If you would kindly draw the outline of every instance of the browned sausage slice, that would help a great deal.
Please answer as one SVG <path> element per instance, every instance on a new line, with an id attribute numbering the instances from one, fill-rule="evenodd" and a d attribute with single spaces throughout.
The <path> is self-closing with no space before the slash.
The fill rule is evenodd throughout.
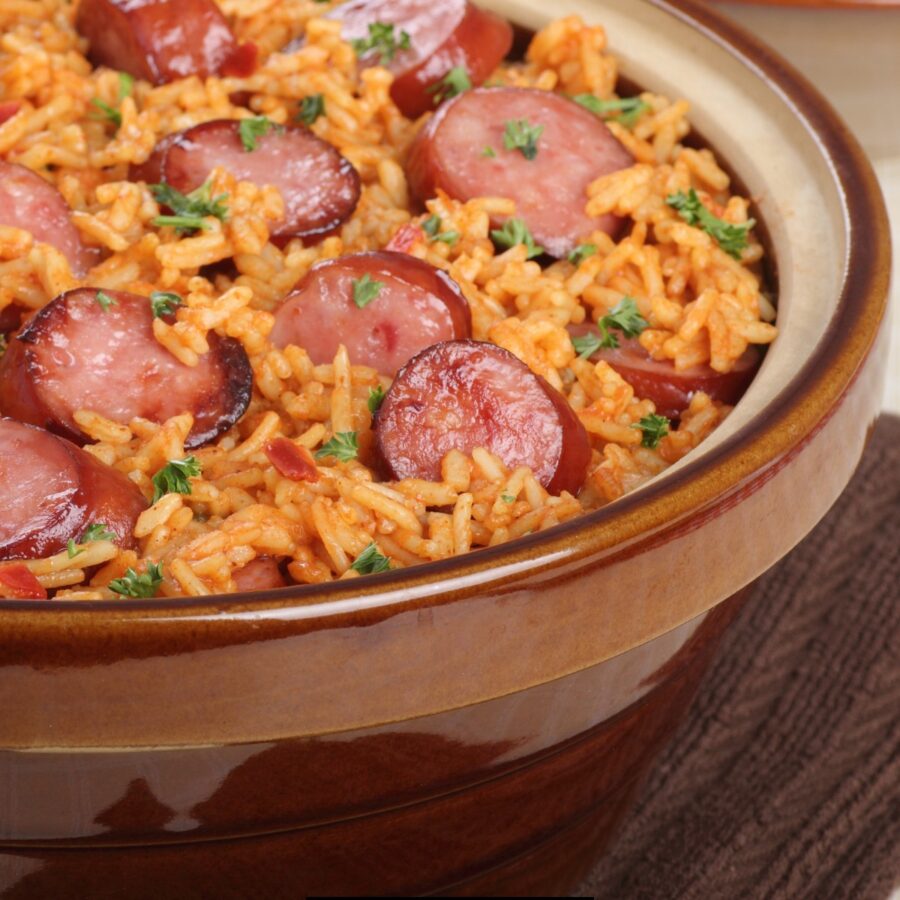
<path id="1" fill-rule="evenodd" d="M 89 409 L 124 425 L 137 416 L 160 422 L 187 411 L 194 416 L 194 425 L 185 445 L 192 448 L 207 442 L 235 423 L 248 407 L 253 376 L 245 353 L 238 342 L 209 333 L 210 349 L 195 367 L 185 366 L 160 345 L 152 333 L 152 311 L 147 298 L 121 291 L 102 291 L 102 305 L 96 289 L 87 288 L 66 292 L 41 309 L 10 342 L 0 364 L 0 411 L 22 421 L 44 426 L 78 442 L 87 440 L 72 417 L 80 409 Z"/>
<path id="2" fill-rule="evenodd" d="M 503 87 L 467 91 L 441 106 L 415 139 L 406 168 L 411 188 L 422 201 L 434 196 L 437 187 L 461 201 L 483 196 L 507 197 L 516 201 L 516 216 L 524 220 L 537 244 L 554 257 L 563 257 L 596 228 L 614 234 L 621 223 L 615 216 L 592 218 L 586 214 L 587 187 L 595 178 L 632 165 L 634 159 L 597 116 L 563 96 L 542 90 Z M 523 122 L 543 129 L 536 141 L 536 151 L 530 159 L 520 148 L 506 149 L 504 139 L 508 123 Z"/>
<path id="3" fill-rule="evenodd" d="M 230 74 L 235 67 L 235 74 L 247 74 L 247 45 L 238 46 L 225 18 L 213 0 L 81 0 L 76 17 L 76 28 L 89 41 L 89 55 L 94 64 L 124 71 L 158 85 L 192 75 L 203 78 L 218 74 Z"/>
<path id="4" fill-rule="evenodd" d="M 377 23 L 394 25 L 394 40 L 399 43 L 404 30 L 409 36 L 409 49 L 400 49 L 389 59 L 375 49 L 361 55 L 362 65 L 384 64 L 396 75 L 391 90 L 392 97 L 402 113 L 412 119 L 435 107 L 436 94 L 427 90 L 440 82 L 451 69 L 458 67 L 465 69 L 473 85 L 481 85 L 511 49 L 513 34 L 510 24 L 497 15 L 480 9 L 465 0 L 374 0 L 351 0 L 334 8 L 327 16 L 342 21 L 342 38 L 348 41 L 368 39 L 370 25 Z"/>
<path id="5" fill-rule="evenodd" d="M 482 446 L 501 458 L 508 467 L 529 466 L 548 491 L 557 494 L 564 490 L 575 493 L 582 487 L 591 455 L 587 434 L 565 398 L 508 351 L 490 343 L 465 340 L 441 343 L 425 349 L 400 370 L 384 400 L 376 420 L 377 447 L 392 477 L 441 480 L 441 460 L 452 448 L 467 453 Z"/>
<path id="6" fill-rule="evenodd" d="M 248 180 L 260 185 L 271 184 L 278 188 L 285 202 L 285 218 L 273 228 L 273 236 L 282 238 L 313 236 L 331 231 L 352 215 L 360 196 L 360 179 L 354 167 L 330 144 L 303 127 L 291 125 L 272 130 L 257 139 L 256 149 L 247 151 L 240 138 L 238 121 L 216 120 L 201 124 L 183 132 L 166 146 L 160 168 L 163 180 L 184 194 L 203 185 L 214 167 L 223 166 L 240 180 Z"/>
<path id="7" fill-rule="evenodd" d="M 380 251 L 342 257 L 315 265 L 277 310 L 271 341 L 277 348 L 293 344 L 306 349 L 315 364 L 331 362 L 341 342 L 346 346 L 352 362 L 373 367 L 383 374 L 392 375 L 421 349 L 438 342 L 470 335 L 470 314 L 468 304 L 458 287 L 444 272 L 419 259 L 402 253 Z M 365 302 L 370 293 L 375 297 Z"/>
<path id="8" fill-rule="evenodd" d="M 288 585 L 277 559 L 272 557 L 258 557 L 232 574 L 237 590 L 241 592 L 280 588 Z"/>
<path id="9" fill-rule="evenodd" d="M 639 398 L 652 400 L 656 407 L 657 413 L 671 419 L 677 419 L 688 407 L 694 394 L 703 391 L 714 400 L 731 405 L 736 404 L 751 382 L 760 363 L 760 353 L 752 346 L 736 361 L 732 371 L 725 373 L 718 372 L 705 364 L 678 371 L 670 360 L 654 360 L 636 339 L 620 338 L 620 346 L 616 348 L 601 348 L 590 357 L 592 361 L 604 360 L 630 384 Z M 572 326 L 569 331 L 574 335 L 583 334 L 590 330 L 588 326 Z"/>
<path id="10" fill-rule="evenodd" d="M 0 161 L 0 225 L 15 227 L 31 232 L 35 240 L 52 245 L 66 257 L 74 274 L 78 277 L 83 277 L 92 264 L 92 252 L 82 244 L 78 229 L 71 223 L 69 206 L 57 190 L 37 174 L 24 166 Z"/>
<path id="11" fill-rule="evenodd" d="M 3 500 L 4 515 L 0 519 L 0 560 L 44 557 L 64 550 L 69 539 L 78 540 L 89 525 L 103 523 L 118 536 L 118 543 L 124 546 L 134 546 L 133 530 L 135 521 L 147 504 L 138 488 L 122 474 L 100 462 L 70 443 L 43 430 L 2 417 L 0 421 L 0 496 Z"/>

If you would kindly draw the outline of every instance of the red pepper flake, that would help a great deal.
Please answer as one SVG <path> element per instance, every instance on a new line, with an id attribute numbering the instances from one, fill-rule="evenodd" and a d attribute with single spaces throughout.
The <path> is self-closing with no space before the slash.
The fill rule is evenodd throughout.
<path id="1" fill-rule="evenodd" d="M 4 598 L 23 599 L 47 599 L 47 592 L 32 572 L 23 563 L 14 563 L 0 566 L 0 590 Z"/>
<path id="2" fill-rule="evenodd" d="M 264 451 L 272 465 L 284 476 L 295 481 L 317 482 L 319 478 L 318 470 L 311 454 L 305 447 L 299 446 L 285 437 L 276 437 L 266 444 Z"/>
<path id="3" fill-rule="evenodd" d="M 409 253 L 413 245 L 418 242 L 424 242 L 426 236 L 423 230 L 418 224 L 409 222 L 402 226 L 391 239 L 385 248 L 386 250 L 404 253 Z"/>

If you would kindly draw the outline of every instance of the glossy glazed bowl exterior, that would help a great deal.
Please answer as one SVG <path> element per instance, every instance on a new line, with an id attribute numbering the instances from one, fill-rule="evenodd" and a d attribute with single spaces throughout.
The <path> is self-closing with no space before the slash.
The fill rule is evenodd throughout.
<path id="1" fill-rule="evenodd" d="M 0 894 L 5 897 L 293 897 L 307 894 L 556 893 L 566 890 L 603 848 L 643 773 L 686 707 L 721 632 L 746 596 L 746 587 L 810 531 L 849 481 L 879 407 L 885 352 L 884 328 L 889 261 L 886 217 L 874 177 L 858 146 L 820 97 L 778 58 L 701 6 L 682 0 L 573 0 L 551 11 L 539 0 L 497 0 L 489 5 L 530 29 L 564 11 L 604 24 L 629 81 L 692 102 L 692 121 L 756 199 L 777 268 L 781 335 L 736 411 L 699 451 L 649 485 L 606 509 L 550 531 L 457 560 L 325 587 L 194 601 L 120 601 L 81 605 L 0 600 Z"/>

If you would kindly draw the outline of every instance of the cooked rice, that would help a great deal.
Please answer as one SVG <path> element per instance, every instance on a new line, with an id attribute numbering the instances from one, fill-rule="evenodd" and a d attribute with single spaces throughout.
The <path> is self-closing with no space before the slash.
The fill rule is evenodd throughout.
<path id="1" fill-rule="evenodd" d="M 396 568 L 467 552 L 548 528 L 617 499 L 689 453 L 730 411 L 698 393 L 677 427 L 653 451 L 642 447 L 635 423 L 655 409 L 607 364 L 577 359 L 566 326 L 600 318 L 628 294 L 652 325 L 639 338 L 646 350 L 682 369 L 703 363 L 727 373 L 750 344 L 766 344 L 775 337 L 774 310 L 756 274 L 763 247 L 752 237 L 739 262 L 724 253 L 706 233 L 685 223 L 665 201 L 666 195 L 694 187 L 715 212 L 733 224 L 748 220 L 748 199 L 729 195 L 729 178 L 710 151 L 686 148 L 688 102 L 643 93 L 648 109 L 630 129 L 614 122 L 609 126 L 636 158 L 633 167 L 595 180 L 586 199 L 591 215 L 613 212 L 634 222 L 618 243 L 600 231 L 589 238 L 600 250 L 576 266 L 563 259 L 542 270 L 519 245 L 498 254 L 489 238 L 489 214 L 515 212 L 506 198 L 480 198 L 463 204 L 439 194 L 427 207 L 461 236 L 455 244 L 418 240 L 409 252 L 450 273 L 471 304 L 474 338 L 503 345 L 567 396 L 591 436 L 594 457 L 580 497 L 548 495 L 527 468 L 511 470 L 486 450 L 446 455 L 440 482 L 379 483 L 370 467 L 373 438 L 367 400 L 370 388 L 391 382 L 340 351 L 330 365 L 314 365 L 302 347 L 273 348 L 267 339 L 276 305 L 316 262 L 344 254 L 381 248 L 412 218 L 402 161 L 422 121 L 405 120 L 388 96 L 392 75 L 384 68 L 357 69 L 355 53 L 313 0 L 219 0 L 239 40 L 253 40 L 261 50 L 263 65 L 248 78 L 187 78 L 157 88 L 139 80 L 121 106 L 122 124 L 116 135 L 92 115 L 91 97 L 117 104 L 118 73 L 90 67 L 67 0 L 9 0 L 0 5 L 0 100 L 24 100 L 20 111 L 0 126 L 0 155 L 37 171 L 62 192 L 84 241 L 105 256 L 81 282 L 60 253 L 16 228 L 0 228 L 0 309 L 12 303 L 35 310 L 63 291 L 82 285 L 147 294 L 154 290 L 176 291 L 187 300 L 171 326 L 156 319 L 155 337 L 183 363 L 195 366 L 211 331 L 238 339 L 251 357 L 256 389 L 247 415 L 212 445 L 194 452 L 203 467 L 190 495 L 166 494 L 139 517 L 139 554 L 99 540 L 71 560 L 65 552 L 26 565 L 58 598 L 93 599 L 116 597 L 106 586 L 130 567 L 162 562 L 164 597 L 235 591 L 233 573 L 260 555 L 286 558 L 289 576 L 299 583 L 321 583 L 357 575 L 350 564 L 372 540 Z M 190 238 L 148 224 L 160 211 L 148 189 L 127 181 L 128 165 L 145 162 L 160 137 L 208 120 L 264 114 L 278 123 L 291 120 L 299 100 L 317 92 L 325 96 L 325 114 L 311 127 L 355 165 L 364 183 L 358 209 L 337 234 L 307 248 L 297 239 L 280 249 L 267 239 L 284 206 L 275 188 L 242 182 L 216 169 L 213 192 L 229 194 L 230 219 Z M 492 82 L 611 97 L 618 72 L 602 28 L 568 16 L 537 33 L 523 63 L 501 65 Z M 96 442 L 85 449 L 125 473 L 151 499 L 151 477 L 169 460 L 182 458 L 192 416 L 180 415 L 161 425 L 142 420 L 116 424 L 88 409 L 77 412 L 77 424 Z M 280 475 L 263 452 L 267 441 L 279 434 L 312 451 L 343 430 L 359 433 L 360 460 L 319 465 L 317 482 L 294 481 Z M 237 275 L 200 276 L 200 267 L 232 258 Z M 276 51 L 303 33 L 307 44 L 291 56 Z M 228 99 L 235 92 L 249 94 L 251 112 Z"/>

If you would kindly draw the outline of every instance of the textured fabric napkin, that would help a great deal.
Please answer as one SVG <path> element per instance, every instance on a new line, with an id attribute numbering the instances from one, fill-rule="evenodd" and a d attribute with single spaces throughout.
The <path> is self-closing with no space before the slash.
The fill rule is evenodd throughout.
<path id="1" fill-rule="evenodd" d="M 817 898 L 885 899 L 900 882 L 900 417 L 881 417 L 852 484 L 812 534 L 765 577 L 725 637 L 686 721 L 651 773 L 612 847 L 575 894 L 603 898 Z"/>

